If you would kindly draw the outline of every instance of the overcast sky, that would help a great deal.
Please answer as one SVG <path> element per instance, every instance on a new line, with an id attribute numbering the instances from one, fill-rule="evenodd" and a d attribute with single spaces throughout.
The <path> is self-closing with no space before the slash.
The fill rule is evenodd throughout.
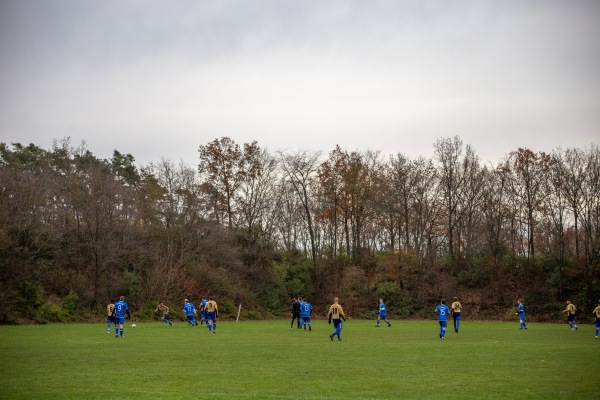
<path id="1" fill-rule="evenodd" d="M 240 144 L 254 140 L 271 151 L 308 149 L 327 153 L 338 144 L 345 150 L 379 150 L 384 153 L 431 157 L 436 139 L 459 135 L 465 144 L 471 144 L 484 161 L 495 162 L 519 146 L 547 152 L 559 146 L 584 148 L 600 139 L 600 0 L 434 1 L 380 1 L 142 0 L 138 1 L 80 0 L 0 0 L 0 140 L 51 148 L 52 140 L 69 137 L 75 146 L 83 140 L 97 157 L 108 158 L 115 149 L 133 155 L 139 165 L 164 159 L 197 164 L 199 146 L 226 135 Z"/>

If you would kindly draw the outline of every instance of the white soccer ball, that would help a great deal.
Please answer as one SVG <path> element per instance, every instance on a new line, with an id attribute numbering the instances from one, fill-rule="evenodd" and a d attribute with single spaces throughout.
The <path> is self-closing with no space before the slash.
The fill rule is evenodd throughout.
<path id="1" fill-rule="evenodd" d="M 136 323 L 132 324 L 132 328 L 136 328 L 136 324 L 134 324 Z"/>

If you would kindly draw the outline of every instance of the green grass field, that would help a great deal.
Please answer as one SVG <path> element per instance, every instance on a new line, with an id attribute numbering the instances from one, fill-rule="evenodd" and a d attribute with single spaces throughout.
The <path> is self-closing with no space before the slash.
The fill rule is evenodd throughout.
<path id="1" fill-rule="evenodd" d="M 328 334 L 334 330 L 325 320 L 313 321 L 313 332 L 290 330 L 288 321 L 219 322 L 217 334 L 209 335 L 204 325 L 194 329 L 181 322 L 171 328 L 161 323 L 138 323 L 135 329 L 127 323 L 124 340 L 106 333 L 106 324 L 21 326 L 0 326 L 0 399 L 159 399 L 397 399 L 401 398 L 434 399 L 530 398 L 583 399 L 598 398 L 598 356 L 600 352 L 600 340 L 595 340 L 593 325 L 580 325 L 578 331 L 572 332 L 567 325 L 529 324 L 529 330 L 518 330 L 518 323 L 464 322 L 458 335 L 450 328 L 445 339 L 439 340 L 437 321 L 392 321 L 394 326 L 375 328 L 373 321 L 349 320 L 343 325 L 342 342 L 330 341 Z"/>

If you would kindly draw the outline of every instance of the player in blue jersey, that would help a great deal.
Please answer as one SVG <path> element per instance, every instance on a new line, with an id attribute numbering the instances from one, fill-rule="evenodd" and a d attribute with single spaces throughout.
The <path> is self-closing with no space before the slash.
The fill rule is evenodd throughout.
<path id="1" fill-rule="evenodd" d="M 185 312 L 187 320 L 188 320 L 188 325 L 190 325 L 193 327 L 197 326 L 198 324 L 196 320 L 197 311 L 195 305 L 192 303 L 187 299 L 184 300 L 184 304 L 183 311 Z"/>
<path id="2" fill-rule="evenodd" d="M 205 308 L 208 301 L 207 299 L 203 297 L 203 298 L 200 305 L 200 312 L 201 320 L 200 324 L 202 325 L 206 319 L 206 310 Z"/>
<path id="3" fill-rule="evenodd" d="M 519 316 L 520 324 L 520 329 L 527 329 L 527 327 L 525 323 L 525 311 L 522 299 L 518 299 L 518 311 L 514 314 Z"/>
<path id="4" fill-rule="evenodd" d="M 313 310 L 312 309 L 312 305 L 304 298 L 302 303 L 301 304 L 300 315 L 302 319 L 302 324 L 305 332 L 308 324 L 308 330 L 310 331 L 312 330 L 311 325 L 311 320 L 310 318 Z"/>
<path id="5" fill-rule="evenodd" d="M 379 310 L 378 314 L 376 327 L 379 327 L 380 323 L 381 318 L 382 319 L 387 323 L 388 327 L 391 327 L 391 323 L 387 320 L 387 314 L 386 307 L 384 303 L 382 298 L 380 298 L 379 301 Z"/>
<path id="6" fill-rule="evenodd" d="M 450 312 L 450 310 L 446 304 L 446 303 L 445 299 L 441 299 L 441 304 L 436 307 L 435 312 L 437 314 L 440 327 L 439 337 L 442 339 L 446 336 L 445 335 L 447 324 L 447 317 Z"/>
<path id="7" fill-rule="evenodd" d="M 125 318 L 125 314 L 130 320 L 131 318 L 130 312 L 124 296 L 120 296 L 119 301 L 114 304 L 114 311 L 113 309 L 115 320 L 119 327 L 119 333 L 114 336 L 124 338 L 124 327 L 123 329 Z"/>

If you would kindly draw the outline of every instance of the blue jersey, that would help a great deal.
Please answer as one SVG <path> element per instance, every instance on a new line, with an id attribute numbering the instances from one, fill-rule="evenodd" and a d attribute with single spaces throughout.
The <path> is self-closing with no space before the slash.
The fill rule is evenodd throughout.
<path id="1" fill-rule="evenodd" d="M 126 310 L 128 310 L 128 306 L 126 302 L 122 301 L 119 301 L 115 303 L 115 316 L 119 318 L 124 318 L 125 316 Z"/>
<path id="2" fill-rule="evenodd" d="M 447 321 L 447 316 L 450 312 L 450 309 L 445 304 L 441 304 L 436 307 L 436 310 L 435 310 L 438 315 L 438 320 L 441 321 Z"/>
<path id="3" fill-rule="evenodd" d="M 518 313 L 521 315 L 525 315 L 524 305 L 523 304 L 519 304 L 518 309 Z"/>
<path id="4" fill-rule="evenodd" d="M 186 316 L 192 316 L 195 314 L 196 310 L 196 308 L 194 304 L 192 303 L 185 303 L 184 306 L 184 311 L 186 314 Z"/>
<path id="5" fill-rule="evenodd" d="M 302 304 L 301 302 L 301 307 L 300 316 L 305 317 L 309 317 L 311 314 L 312 309 L 312 305 L 311 304 L 307 302 L 303 302 Z"/>
<path id="6" fill-rule="evenodd" d="M 384 303 L 380 303 L 379 306 L 379 312 L 382 313 L 386 313 L 386 308 Z"/>
<path id="7" fill-rule="evenodd" d="M 208 300 L 204 299 L 205 300 L 202 300 L 200 308 L 203 309 L 204 309 L 205 305 L 207 304 Z"/>

